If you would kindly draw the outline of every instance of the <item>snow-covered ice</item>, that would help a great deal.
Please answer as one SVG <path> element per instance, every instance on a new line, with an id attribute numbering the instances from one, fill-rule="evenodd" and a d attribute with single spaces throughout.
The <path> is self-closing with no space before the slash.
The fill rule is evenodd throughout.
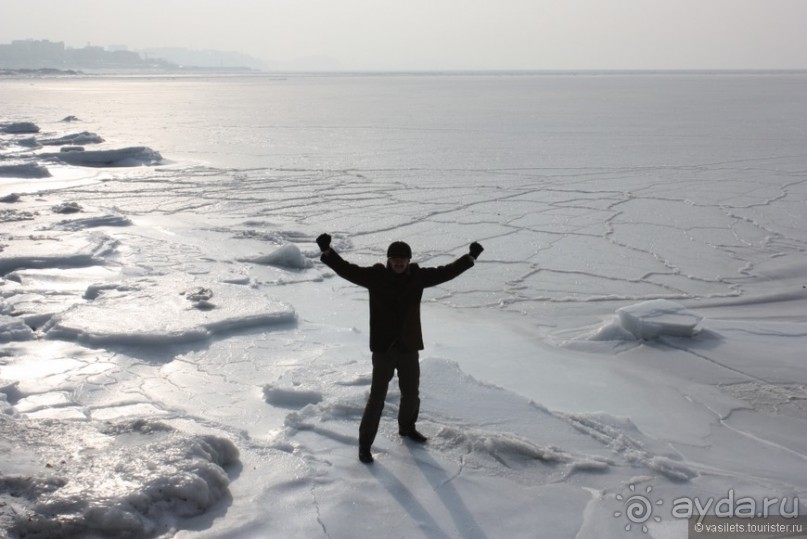
<path id="1" fill-rule="evenodd" d="M 687 537 L 687 520 L 671 512 L 673 500 L 724 500 L 730 493 L 804 513 L 807 496 L 807 321 L 806 102 L 804 74 L 628 76 L 490 75 L 46 79 L 2 82 L 0 102 L 9 103 L 0 130 L 0 537 L 91 537 L 236 538 L 299 537 L 558 538 Z M 331 232 L 334 247 L 354 263 L 382 261 L 388 242 L 405 239 L 421 265 L 440 265 L 464 253 L 474 239 L 486 247 L 475 268 L 424 295 L 420 428 L 430 439 L 424 447 L 400 439 L 394 419 L 400 394 L 393 381 L 370 467 L 357 461 L 357 430 L 370 385 L 367 294 L 320 264 L 316 236 Z M 638 495 L 654 503 L 643 516 L 627 503 Z"/>
<path id="2" fill-rule="evenodd" d="M 81 421 L 40 421 L 0 415 L 0 442 L 4 455 L 2 489 L 5 511 L 3 524 L 8 534 L 29 537 L 139 537 L 152 536 L 169 530 L 176 519 L 202 514 L 223 500 L 228 492 L 229 478 L 224 468 L 238 462 L 238 451 L 229 439 L 211 436 L 188 436 L 165 424 L 150 420 L 127 420 L 105 423 L 100 429 L 94 424 Z M 27 449 L 24 454 L 16 449 L 21 445 Z"/>

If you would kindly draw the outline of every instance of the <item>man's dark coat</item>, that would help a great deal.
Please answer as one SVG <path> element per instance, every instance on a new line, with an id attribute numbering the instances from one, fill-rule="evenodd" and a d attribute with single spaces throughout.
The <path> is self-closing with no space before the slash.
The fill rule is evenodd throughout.
<path id="1" fill-rule="evenodd" d="M 444 283 L 456 277 L 474 265 L 473 258 L 468 255 L 463 256 L 448 265 L 430 268 L 422 268 L 415 264 L 410 264 L 406 272 L 398 275 L 391 269 L 380 263 L 370 267 L 362 267 L 346 261 L 332 249 L 331 251 L 322 255 L 321 260 L 339 275 L 350 282 L 368 289 L 370 309 L 370 349 L 374 352 L 386 352 L 393 348 L 403 351 L 418 351 L 423 349 L 423 341 L 420 314 L 420 303 L 424 289 Z"/>

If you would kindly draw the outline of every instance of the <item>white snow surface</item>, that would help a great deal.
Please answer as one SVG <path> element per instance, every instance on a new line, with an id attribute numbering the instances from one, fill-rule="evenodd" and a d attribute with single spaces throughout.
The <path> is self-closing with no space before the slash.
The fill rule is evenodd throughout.
<path id="1" fill-rule="evenodd" d="M 773 498 L 804 514 L 807 497 L 807 235 L 807 95 L 804 75 L 712 75 L 607 76 L 473 75 L 178 78 L 92 78 L 3 81 L 0 102 L 11 104 L 0 124 L 0 537 L 262 538 L 266 537 L 555 538 L 687 537 L 688 521 L 670 513 L 675 499 Z M 465 253 L 471 240 L 486 247 L 473 269 L 424 294 L 420 430 L 430 438 L 424 447 L 399 438 L 395 419 L 400 393 L 392 383 L 370 467 L 357 461 L 358 425 L 370 386 L 367 294 L 321 265 L 314 238 L 327 231 L 343 257 L 365 266 L 382 260 L 389 241 L 404 239 L 424 266 L 443 264 Z M 20 142 L 33 133 L 49 144 L 98 144 L 98 150 L 45 153 L 40 145 Z M 628 503 L 638 493 L 655 504 L 639 517 Z M 76 135 L 61 118 L 75 115 L 92 130 Z M 36 173 L 38 160 L 48 160 L 50 176 Z"/>

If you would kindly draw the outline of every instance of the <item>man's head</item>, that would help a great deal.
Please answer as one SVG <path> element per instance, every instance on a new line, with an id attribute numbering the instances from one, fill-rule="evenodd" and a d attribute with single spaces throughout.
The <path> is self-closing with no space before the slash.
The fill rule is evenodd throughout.
<path id="1" fill-rule="evenodd" d="M 388 265 L 395 273 L 400 274 L 404 273 L 408 268 L 412 254 L 410 246 L 404 242 L 401 241 L 397 241 L 390 244 L 387 251 Z"/>

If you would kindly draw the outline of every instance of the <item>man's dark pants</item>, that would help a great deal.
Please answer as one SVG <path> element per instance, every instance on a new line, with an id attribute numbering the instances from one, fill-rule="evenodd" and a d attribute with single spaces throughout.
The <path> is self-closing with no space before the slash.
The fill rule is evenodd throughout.
<path id="1" fill-rule="evenodd" d="M 359 431 L 359 447 L 369 449 L 376 437 L 390 381 L 397 369 L 401 397 L 398 418 L 399 432 L 409 432 L 414 429 L 418 417 L 420 401 L 419 396 L 419 379 L 420 375 L 419 356 L 418 352 L 406 352 L 393 350 L 386 352 L 373 352 L 372 357 L 373 369 L 370 395 L 365 408 Z"/>

